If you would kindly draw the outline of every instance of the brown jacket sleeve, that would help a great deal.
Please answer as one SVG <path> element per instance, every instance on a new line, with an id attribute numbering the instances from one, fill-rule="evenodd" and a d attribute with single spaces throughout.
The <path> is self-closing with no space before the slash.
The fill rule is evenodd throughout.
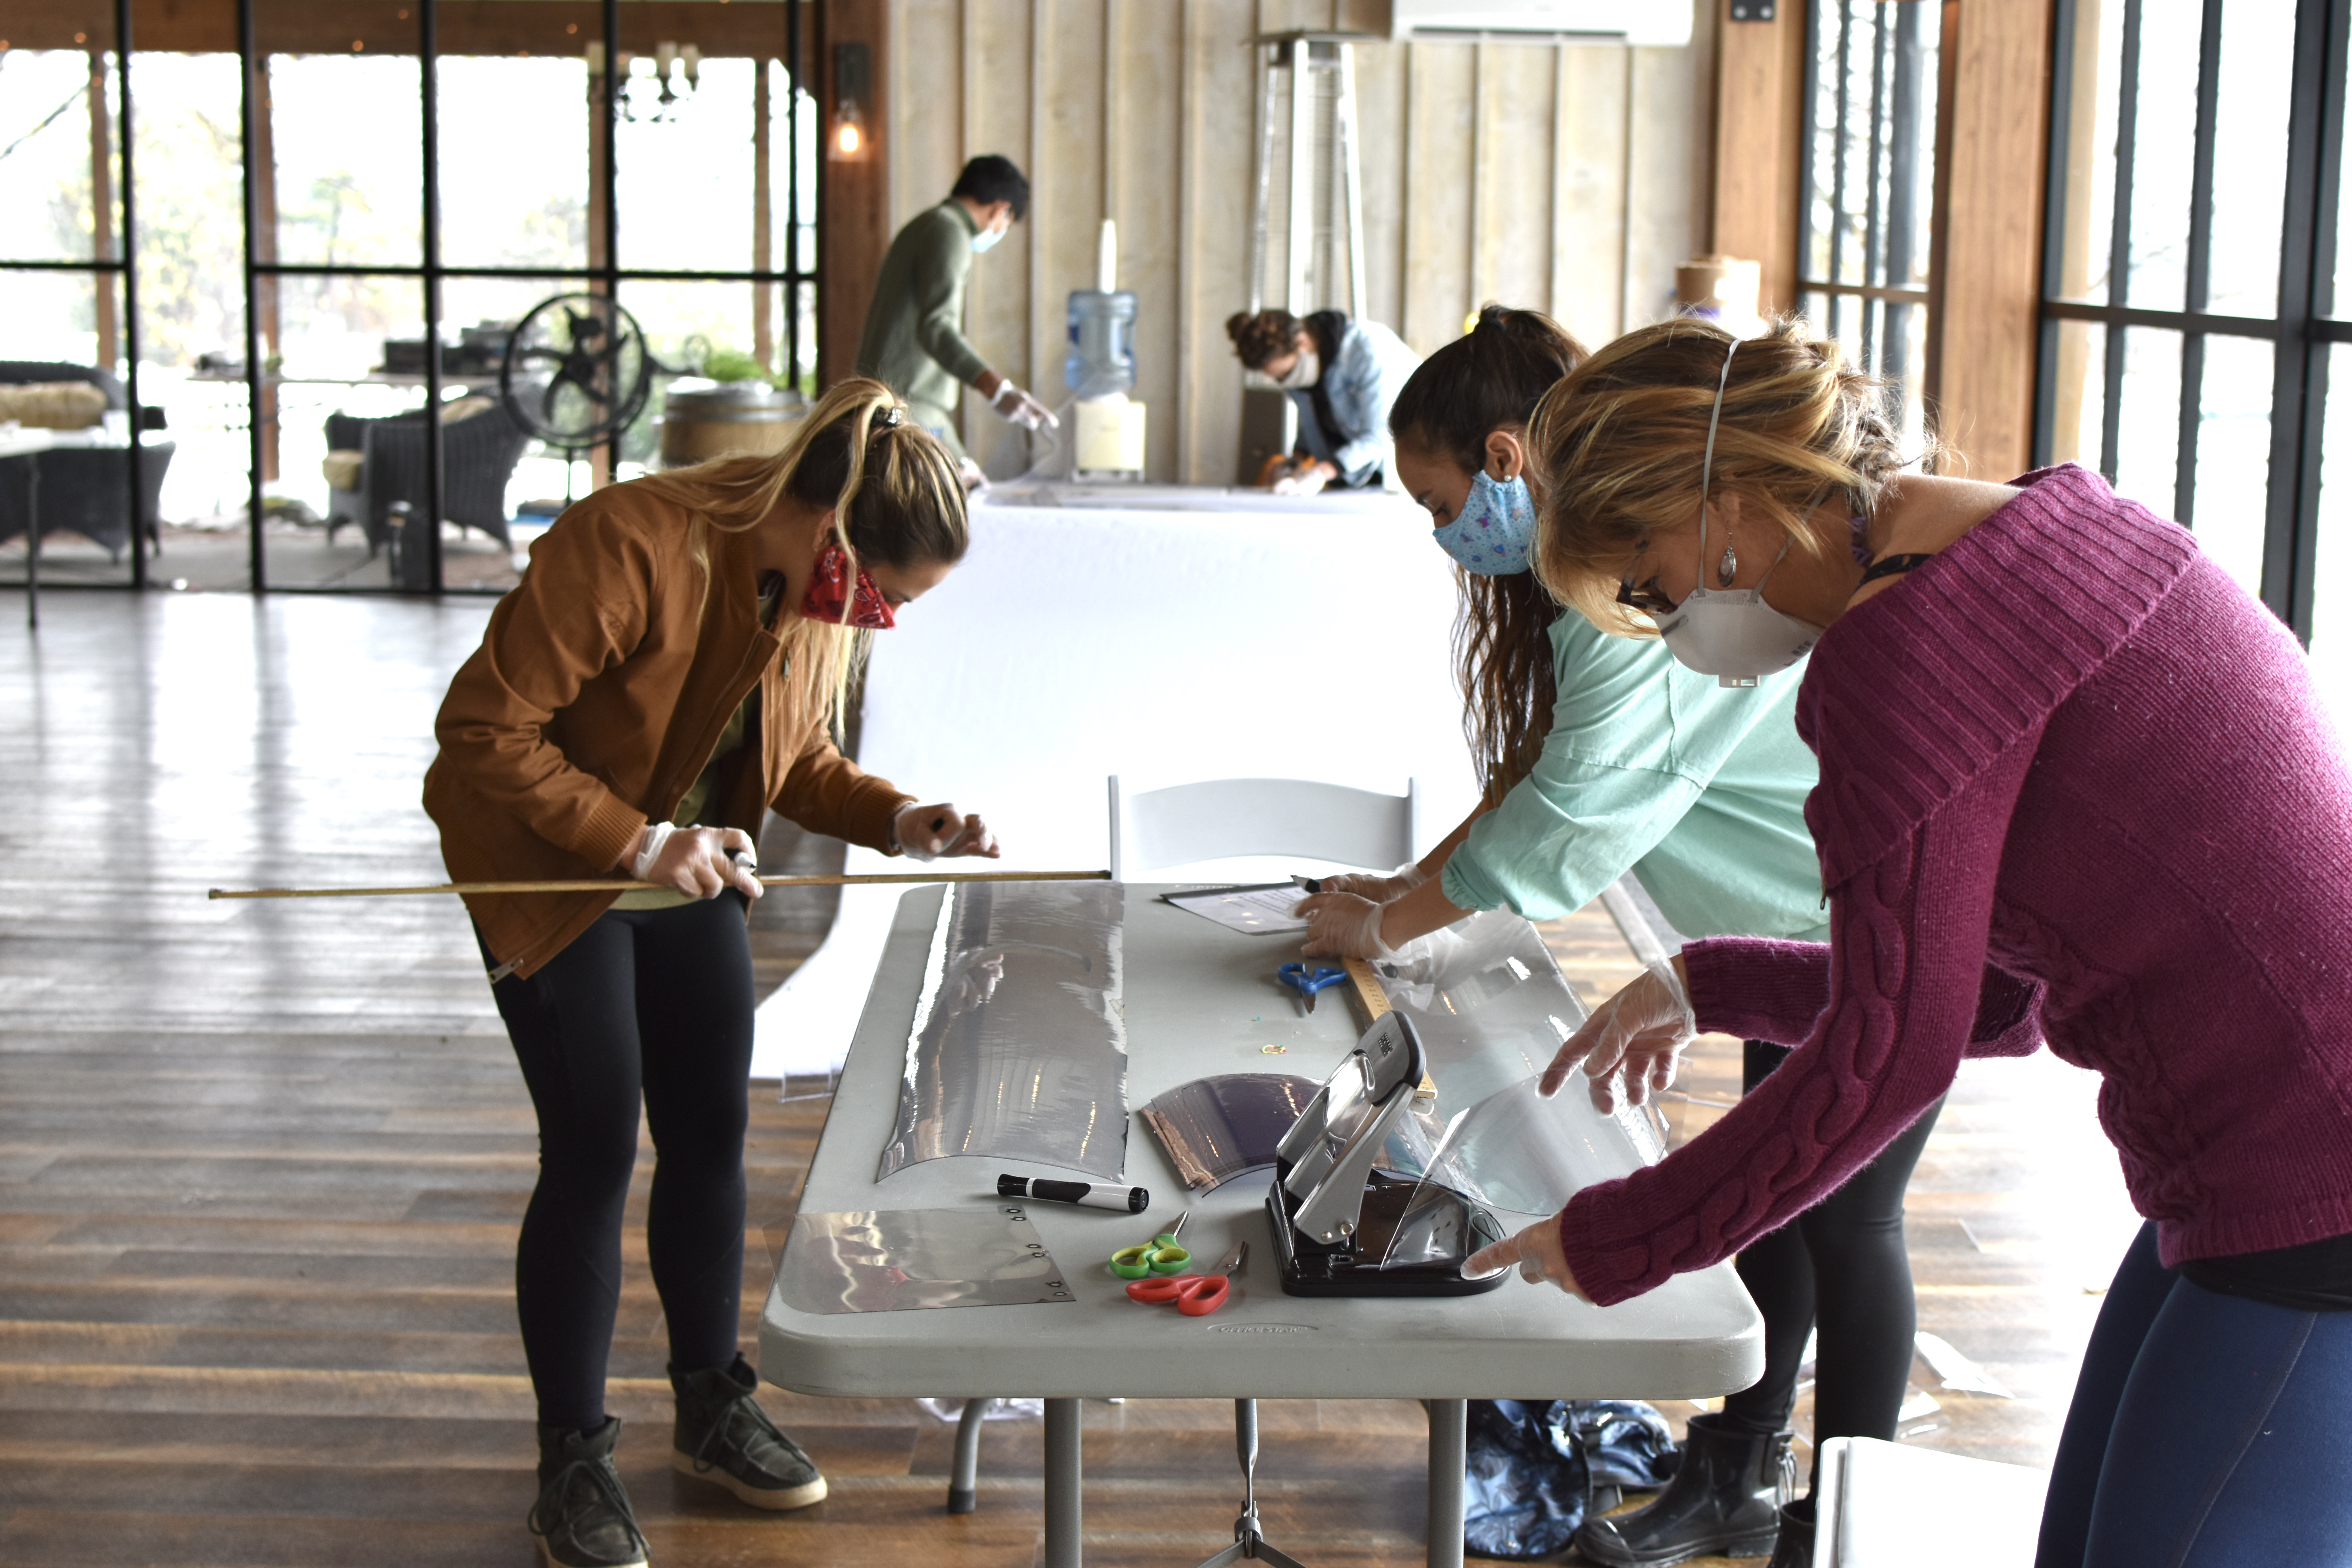
<path id="1" fill-rule="evenodd" d="M 822 714 L 809 722 L 772 803 L 773 810 L 804 827 L 890 854 L 898 853 L 890 842 L 890 826 L 897 811 L 913 800 L 887 781 L 866 773 L 839 752 Z"/>
<path id="2" fill-rule="evenodd" d="M 541 541 L 521 583 L 499 600 L 480 646 L 456 676 L 435 723 L 443 762 L 459 771 L 471 789 L 551 842 L 599 868 L 615 866 L 648 820 L 596 777 L 573 764 L 548 731 L 551 719 L 572 701 L 587 680 L 627 658 L 646 635 L 649 605 L 656 594 L 656 556 L 613 509 L 596 509 L 567 519 Z"/>

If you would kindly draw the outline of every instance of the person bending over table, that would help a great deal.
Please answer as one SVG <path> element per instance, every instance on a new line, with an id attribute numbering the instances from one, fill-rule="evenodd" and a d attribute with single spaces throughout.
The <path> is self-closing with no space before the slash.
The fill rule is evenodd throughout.
<path id="1" fill-rule="evenodd" d="M 1376 489 L 1382 486 L 1385 421 L 1401 387 L 1421 362 L 1411 348 L 1388 327 L 1334 310 L 1319 310 L 1301 319 L 1276 308 L 1230 317 L 1225 326 L 1242 364 L 1278 383 L 1298 407 L 1297 451 L 1289 458 L 1270 460 L 1263 482 L 1278 493 L 1312 495 L 1326 488 Z"/>
<path id="2" fill-rule="evenodd" d="M 798 1509 L 825 1496 L 824 1478 L 756 1404 L 757 1375 L 737 1352 L 746 1198 L 742 1165 L 754 1001 L 746 915 L 761 890 L 749 859 L 766 809 L 856 844 L 915 857 L 998 854 L 986 824 L 947 805 L 924 805 L 839 755 L 832 738 L 866 637 L 947 575 L 969 544 L 956 458 L 879 382 L 852 379 L 821 399 L 782 454 L 729 458 L 608 488 L 572 506 L 532 548 L 530 568 L 494 610 L 481 646 L 456 675 L 436 724 L 440 748 L 424 791 L 456 880 L 637 878 L 655 890 L 467 898 L 494 991 L 539 1117 L 541 1166 L 518 1243 L 517 1306 L 539 1412 L 541 1491 L 528 1521 L 547 1563 L 570 1568 L 643 1564 L 646 1550 L 612 1459 L 621 1422 L 604 1410 L 605 1372 L 620 1292 L 622 1229 L 643 1101 L 657 1155 L 646 1224 L 648 1258 L 667 1323 L 676 1408 L 672 1465 L 761 1509 Z"/>
<path id="3" fill-rule="evenodd" d="M 1597 1101 L 1665 1083 L 1694 1029 L 1727 1029 L 1799 1047 L 1755 1094 L 1654 1167 L 1580 1192 L 1555 1216 L 1482 1251 L 1473 1267 L 1507 1267 L 1605 1305 L 1721 1259 L 1832 1190 L 1945 1093 L 1964 1057 L 2053 1050 L 2104 1077 L 2099 1111 L 2145 1225 L 2102 1304 L 2056 1456 L 2039 1540 L 2042 1566 L 2352 1563 L 2352 771 L 2292 634 L 2180 530 L 2069 464 L 2001 484 L 1900 474 L 1877 435 L 1887 390 L 1792 320 L 1749 343 L 1687 320 L 1631 332 L 1580 367 L 1538 415 L 1532 440 L 1548 477 L 1536 561 L 1554 591 L 1608 626 L 1644 614 L 1685 663 L 1726 675 L 1769 673 L 1814 643 L 1798 717 L 1822 773 L 1808 811 L 1830 894 L 1828 945 L 1723 938 L 1685 948 L 1675 979 L 1638 978 L 1565 1042 L 1543 1081 L 1555 1089 L 1580 1062 Z"/>
<path id="4" fill-rule="evenodd" d="M 1435 538 L 1462 571 L 1461 679 L 1485 803 L 1428 855 L 1386 877 L 1331 877 L 1298 908 L 1310 916 L 1309 950 L 1378 959 L 1477 910 L 1505 907 L 1538 921 L 1574 911 L 1630 868 L 1678 930 L 1811 939 L 1822 934 L 1822 882 L 1801 808 L 1818 771 L 1794 728 L 1799 667 L 1736 691 L 1680 668 L 1661 643 L 1612 637 L 1549 596 L 1528 567 L 1534 527 L 1526 425 L 1541 398 L 1587 354 L 1548 316 L 1487 306 L 1472 333 L 1435 352 L 1402 389 L 1391 417 L 1401 479 L 1437 524 Z M 1805 1542 L 1810 1515 L 1799 1507 L 1781 1523 L 1780 1472 L 1807 1337 L 1820 1320 L 1814 1434 L 1893 1438 L 1912 1360 L 1916 1312 L 1902 1226 L 1904 1190 L 1935 1121 L 1933 1108 L 1868 1167 L 1790 1224 L 1741 1249 L 1738 1269 L 1766 1318 L 1766 1367 L 1759 1382 L 1689 1424 L 1684 1465 L 1648 1508 L 1583 1525 L 1578 1549 L 1601 1563 L 1666 1563 L 1709 1553 L 1755 1554 Z M 1788 1053 L 1757 1039 L 1745 1046 L 1746 1087 L 1752 1089 Z"/>

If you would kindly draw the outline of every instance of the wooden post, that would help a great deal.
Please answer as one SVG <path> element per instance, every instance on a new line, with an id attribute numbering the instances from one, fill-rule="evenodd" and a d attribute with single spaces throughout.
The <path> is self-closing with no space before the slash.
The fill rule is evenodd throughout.
<path id="1" fill-rule="evenodd" d="M 1806 0 L 1781 0 L 1771 22 L 1732 21 L 1728 0 L 1717 0 L 1714 189 L 1710 225 L 1713 251 L 1761 262 L 1760 310 L 1767 313 L 1795 309 L 1802 197 L 1797 189 L 1802 132 Z"/>
<path id="2" fill-rule="evenodd" d="M 92 257 L 99 259 L 111 259 L 114 252 L 112 154 L 108 109 L 106 56 L 94 49 L 88 56 L 89 68 L 88 100 L 89 121 L 93 228 Z M 111 371 L 120 354 L 120 337 L 115 282 L 111 275 L 93 275 L 98 365 Z"/>
<path id="3" fill-rule="evenodd" d="M 278 221 L 271 91 L 268 54 L 261 54 L 254 63 L 256 80 L 253 154 L 255 161 L 255 207 L 254 261 L 263 263 L 276 262 Z M 279 395 L 267 366 L 280 354 L 281 323 L 279 284 L 276 275 L 263 274 L 256 278 L 255 297 L 264 368 L 256 416 L 261 432 L 260 460 L 264 483 L 280 479 Z"/>
<path id="4" fill-rule="evenodd" d="M 588 265 L 592 273 L 609 265 L 607 247 L 608 222 L 606 214 L 607 172 L 614 155 L 612 117 L 607 111 L 604 77 L 620 63 L 608 58 L 604 45 L 590 45 L 587 100 L 589 122 L 589 196 L 587 220 Z M 592 468 L 590 489 L 601 489 L 612 481 L 611 443 L 599 443 L 587 453 Z M 585 286 L 588 292 L 600 295 L 610 291 L 604 279 L 592 277 Z M 571 476 L 566 474 L 566 494 L 571 492 Z"/>
<path id="5" fill-rule="evenodd" d="M 770 61 L 764 57 L 754 59 L 753 117 L 752 269 L 765 273 L 772 266 L 771 89 L 769 77 Z M 774 285 L 762 281 L 754 284 L 752 308 L 753 355 L 762 367 L 773 371 L 773 310 Z"/>
<path id="6" fill-rule="evenodd" d="M 855 160 L 834 159 L 827 149 L 819 153 L 818 381 L 826 387 L 853 374 L 857 347 L 883 259 L 892 237 L 887 217 L 891 142 L 888 94 L 888 8 L 853 0 L 821 0 L 814 78 L 820 84 L 820 134 L 833 136 L 839 94 L 834 77 L 836 45 L 862 42 L 870 51 L 869 92 L 873 100 L 861 106 L 866 128 L 863 153 Z M 1032 227 L 1039 218 L 1033 207 Z"/>

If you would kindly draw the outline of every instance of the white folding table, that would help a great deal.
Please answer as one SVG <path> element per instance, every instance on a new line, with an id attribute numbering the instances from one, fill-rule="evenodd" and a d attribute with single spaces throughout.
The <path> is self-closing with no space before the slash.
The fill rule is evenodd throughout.
<path id="1" fill-rule="evenodd" d="M 772 1287 L 761 1319 L 761 1369 L 769 1380 L 800 1394 L 836 1396 L 1042 1396 L 1045 1401 L 1045 1564 L 1071 1568 L 1080 1563 L 1080 1400 L 1087 1397 L 1408 1398 L 1427 1401 L 1431 1428 L 1428 1562 L 1461 1563 L 1465 1398 L 1699 1398 L 1748 1387 L 1762 1371 L 1761 1320 L 1728 1266 L 1679 1278 L 1640 1300 L 1605 1310 L 1515 1279 L 1488 1294 L 1454 1299 L 1297 1299 L 1283 1294 L 1264 1205 L 1269 1176 L 1252 1173 L 1202 1195 L 1189 1194 L 1149 1131 L 1131 1114 L 1124 1179 L 1152 1191 L 1150 1213 L 1136 1217 L 1041 1201 L 1025 1205 L 1076 1301 L 827 1315 L 794 1310 Z M 1274 981 L 1276 965 L 1297 955 L 1295 939 L 1240 935 L 1158 900 L 1156 887 L 1127 889 L 1123 963 L 1130 1111 L 1175 1086 L 1211 1073 L 1286 1071 L 1320 1081 L 1353 1047 L 1359 1029 L 1338 991 L 1308 1016 Z M 931 1159 L 876 1181 L 877 1159 L 896 1120 L 908 1038 L 943 889 L 924 887 L 902 899 L 799 1203 L 802 1213 L 994 1206 L 998 1173 L 1057 1174 L 1045 1166 L 963 1158 Z M 1233 1298 L 1215 1314 L 1196 1319 L 1131 1303 L 1105 1264 L 1114 1248 L 1144 1239 L 1190 1207 L 1185 1243 L 1207 1267 L 1238 1239 L 1251 1246 Z"/>

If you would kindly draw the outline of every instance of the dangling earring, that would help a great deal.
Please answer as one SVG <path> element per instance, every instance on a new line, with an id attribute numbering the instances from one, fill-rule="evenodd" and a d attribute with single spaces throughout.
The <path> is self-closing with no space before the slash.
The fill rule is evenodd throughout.
<path id="1" fill-rule="evenodd" d="M 1727 542 L 1717 564 L 1718 587 L 1728 588 L 1736 576 L 1738 569 L 1738 561 L 1733 545 Z"/>

